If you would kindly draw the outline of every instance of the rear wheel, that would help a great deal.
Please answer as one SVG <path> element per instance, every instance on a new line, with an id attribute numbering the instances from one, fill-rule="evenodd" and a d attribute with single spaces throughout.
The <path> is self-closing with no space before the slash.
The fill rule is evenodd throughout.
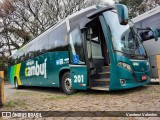
<path id="1" fill-rule="evenodd" d="M 61 83 L 62 87 L 62 88 L 64 92 L 65 93 L 69 95 L 75 93 L 75 91 L 76 90 L 72 89 L 72 82 L 70 77 L 70 73 L 69 72 L 65 72 L 62 77 L 61 81 L 62 85 Z"/>
<path id="2" fill-rule="evenodd" d="M 18 81 L 16 77 L 14 83 L 16 89 L 19 89 L 21 87 L 18 85 Z"/>

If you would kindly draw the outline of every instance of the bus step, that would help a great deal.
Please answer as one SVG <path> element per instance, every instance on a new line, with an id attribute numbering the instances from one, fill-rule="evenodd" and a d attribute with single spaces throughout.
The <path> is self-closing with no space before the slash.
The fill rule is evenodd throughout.
<path id="1" fill-rule="evenodd" d="M 97 68 L 97 72 L 109 72 L 110 71 L 110 67 L 108 66 L 101 66 L 103 67 L 99 67 Z"/>
<path id="2" fill-rule="evenodd" d="M 97 90 L 109 91 L 109 86 L 104 86 L 102 87 L 91 87 L 91 89 L 96 90 Z"/>
<path id="3" fill-rule="evenodd" d="M 102 72 L 109 72 L 110 70 L 110 66 L 102 66 L 101 69 Z"/>
<path id="4" fill-rule="evenodd" d="M 105 74 L 110 74 L 110 72 L 99 72 L 98 74 L 102 75 Z"/>
<path id="5" fill-rule="evenodd" d="M 101 72 L 97 74 L 98 78 L 110 78 L 110 72 Z"/>
<path id="6" fill-rule="evenodd" d="M 103 87 L 105 84 L 105 86 L 109 85 L 110 81 L 110 79 L 108 78 L 102 78 L 98 79 L 95 79 L 94 85 L 93 87 L 95 87 L 95 86 L 98 87 Z"/>
<path id="7" fill-rule="evenodd" d="M 110 82 L 110 79 L 104 78 L 100 78 L 102 79 L 95 79 L 96 82 Z"/>

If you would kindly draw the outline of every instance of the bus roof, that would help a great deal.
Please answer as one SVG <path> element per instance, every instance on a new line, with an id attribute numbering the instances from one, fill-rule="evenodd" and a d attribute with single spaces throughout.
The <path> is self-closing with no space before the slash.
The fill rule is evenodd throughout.
<path id="1" fill-rule="evenodd" d="M 138 16 L 132 19 L 133 22 L 135 23 L 147 18 L 154 15 L 158 13 L 160 13 L 160 6 L 157 7 L 153 9 Z"/>

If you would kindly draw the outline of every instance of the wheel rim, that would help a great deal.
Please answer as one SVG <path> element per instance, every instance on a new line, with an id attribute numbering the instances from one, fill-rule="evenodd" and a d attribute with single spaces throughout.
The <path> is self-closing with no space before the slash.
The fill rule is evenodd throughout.
<path id="1" fill-rule="evenodd" d="M 65 84 L 64 84 L 67 91 L 71 91 L 72 89 L 72 85 L 71 80 L 68 76 L 65 80 Z"/>

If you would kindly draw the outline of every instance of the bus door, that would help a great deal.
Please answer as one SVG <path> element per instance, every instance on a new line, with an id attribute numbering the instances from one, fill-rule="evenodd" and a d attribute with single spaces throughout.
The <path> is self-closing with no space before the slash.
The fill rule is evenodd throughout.
<path id="1" fill-rule="evenodd" d="M 80 29 L 79 26 L 73 29 L 69 32 L 69 50 L 70 66 L 70 74 L 72 82 L 72 88 L 75 89 L 86 90 L 87 88 L 87 67 L 85 59 L 84 51 L 83 42 Z"/>
<path id="2" fill-rule="evenodd" d="M 109 64 L 110 62 L 107 44 L 105 39 L 101 24 L 99 18 L 97 18 L 99 17 L 95 18 L 86 25 L 85 37 L 87 44 L 86 43 L 87 52 L 87 56 L 89 67 L 88 65 L 90 72 L 90 80 L 89 85 L 91 89 L 97 89 L 102 90 L 100 89 L 107 90 L 108 90 L 110 79 L 110 71 Z"/>

